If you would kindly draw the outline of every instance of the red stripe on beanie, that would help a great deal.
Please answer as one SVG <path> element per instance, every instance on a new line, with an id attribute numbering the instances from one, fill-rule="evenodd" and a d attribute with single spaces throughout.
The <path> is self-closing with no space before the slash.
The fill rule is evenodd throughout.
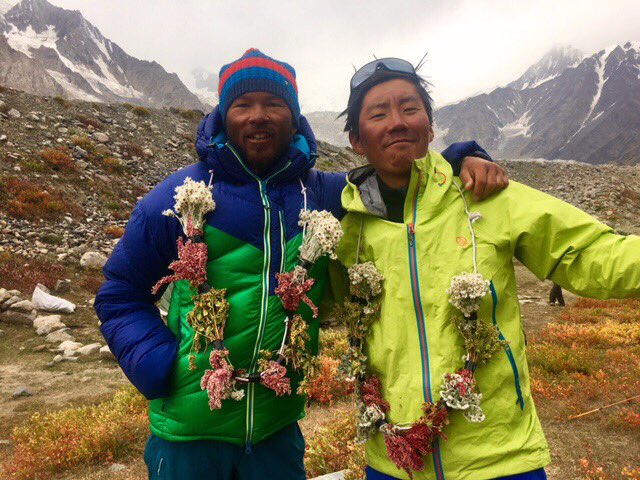
<path id="1" fill-rule="evenodd" d="M 220 96 L 225 83 L 230 76 L 242 69 L 254 67 L 261 67 L 276 71 L 278 73 L 286 78 L 293 87 L 296 93 L 298 92 L 296 80 L 289 70 L 270 59 L 258 57 L 249 57 L 235 62 L 227 69 L 223 73 L 220 77 L 218 92 Z"/>

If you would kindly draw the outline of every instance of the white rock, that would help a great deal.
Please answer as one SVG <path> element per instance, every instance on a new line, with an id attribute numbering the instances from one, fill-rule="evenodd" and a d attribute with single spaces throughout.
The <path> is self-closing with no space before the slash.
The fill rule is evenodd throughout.
<path id="1" fill-rule="evenodd" d="M 85 268 L 96 269 L 101 269 L 107 261 L 107 257 L 98 252 L 92 251 L 88 251 L 82 255 L 80 261 L 80 265 Z"/>
<path id="2" fill-rule="evenodd" d="M 56 343 L 68 341 L 73 341 L 74 337 L 68 333 L 69 329 L 68 328 L 65 328 L 49 333 L 45 339 L 46 342 L 51 343 Z"/>
<path id="3" fill-rule="evenodd" d="M 76 361 L 79 359 L 76 357 L 66 356 L 60 355 L 56 355 L 53 360 L 54 363 L 59 363 L 65 361 Z"/>
<path id="4" fill-rule="evenodd" d="M 83 347 L 83 343 L 77 342 L 70 340 L 66 340 L 61 342 L 59 346 L 57 348 L 58 351 L 67 352 L 75 352 L 79 350 L 79 349 Z"/>
<path id="5" fill-rule="evenodd" d="M 109 467 L 109 471 L 112 473 L 116 473 L 121 472 L 127 469 L 126 465 L 115 463 Z"/>
<path id="6" fill-rule="evenodd" d="M 51 315 L 47 316 L 43 316 L 39 317 L 34 320 L 33 325 L 36 330 L 37 335 L 43 335 L 48 334 L 55 330 L 66 328 L 66 325 L 62 321 L 60 315 Z"/>
<path id="7" fill-rule="evenodd" d="M 94 344 L 89 344 L 82 347 L 77 350 L 77 353 L 84 356 L 88 356 L 93 354 L 99 352 L 101 347 L 101 344 L 97 343 L 92 343 Z"/>
<path id="8" fill-rule="evenodd" d="M 154 155 L 153 151 L 150 149 L 148 148 L 143 150 L 143 154 L 147 157 L 153 157 Z"/>
<path id="9" fill-rule="evenodd" d="M 8 115 L 15 118 L 19 118 L 21 117 L 21 113 L 17 110 L 14 108 L 13 108 L 8 111 Z"/>

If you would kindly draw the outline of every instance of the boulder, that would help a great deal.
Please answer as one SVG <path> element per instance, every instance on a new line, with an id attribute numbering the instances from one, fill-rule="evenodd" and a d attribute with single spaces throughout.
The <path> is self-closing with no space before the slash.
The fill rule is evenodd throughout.
<path id="1" fill-rule="evenodd" d="M 98 252 L 92 251 L 88 251 L 82 255 L 80 260 L 80 264 L 83 268 L 94 269 L 101 269 L 107 261 L 107 257 L 102 254 Z"/>
<path id="2" fill-rule="evenodd" d="M 34 305 L 31 301 L 27 300 L 21 300 L 10 305 L 10 310 L 11 310 L 23 313 L 29 313 L 35 309 Z"/>
<path id="3" fill-rule="evenodd" d="M 106 134 L 102 132 L 94 132 L 92 136 L 95 141 L 101 143 L 105 143 L 109 141 L 109 136 Z"/>
<path id="4" fill-rule="evenodd" d="M 32 394 L 28 389 L 28 388 L 24 386 L 20 386 L 13 391 L 12 396 L 13 399 L 16 399 L 20 397 L 27 397 L 32 396 Z"/>
<path id="5" fill-rule="evenodd" d="M 66 325 L 63 323 L 60 315 L 50 315 L 46 316 L 42 316 L 37 318 L 33 321 L 33 325 L 36 330 L 37 335 L 45 335 L 51 333 L 52 331 L 66 328 Z"/>
<path id="6" fill-rule="evenodd" d="M 88 356 L 99 352 L 101 347 L 101 344 L 97 343 L 93 343 L 81 347 L 77 349 L 77 353 L 83 356 Z"/>
<path id="7" fill-rule="evenodd" d="M 69 328 L 62 328 L 64 329 L 57 330 L 50 333 L 46 336 L 45 341 L 48 343 L 56 343 L 68 341 L 73 341 L 74 337 L 68 333 Z"/>
<path id="8" fill-rule="evenodd" d="M 115 357 L 109 348 L 108 345 L 104 345 L 106 346 L 101 347 L 99 351 L 100 357 L 102 359 L 115 361 L 116 359 Z"/>
<path id="9" fill-rule="evenodd" d="M 37 312 L 34 310 L 28 313 L 24 313 L 10 309 L 0 313 L 0 321 L 2 322 L 22 325 L 33 326 L 33 322 L 37 316 Z"/>
<path id="10" fill-rule="evenodd" d="M 63 279 L 65 280 L 58 280 L 55 285 L 54 292 L 59 295 L 64 294 L 69 292 L 71 288 L 71 280 L 67 279 Z"/>

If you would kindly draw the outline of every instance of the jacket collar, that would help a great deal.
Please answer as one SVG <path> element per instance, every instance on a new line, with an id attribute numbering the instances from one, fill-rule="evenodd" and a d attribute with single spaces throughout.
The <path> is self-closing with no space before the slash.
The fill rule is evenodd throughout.
<path id="1" fill-rule="evenodd" d="M 412 165 L 411 174 L 407 195 L 407 202 L 429 189 L 429 203 L 431 212 L 439 211 L 439 203 L 445 193 L 451 185 L 452 177 L 452 170 L 447 161 L 438 153 L 429 151 L 425 157 L 415 160 Z M 386 218 L 386 209 L 380 193 L 374 170 L 370 165 L 365 165 L 349 172 L 347 176 L 347 185 L 342 194 L 342 206 L 348 212 L 358 213 Z"/>
<path id="2" fill-rule="evenodd" d="M 247 183 L 262 180 L 277 183 L 304 176 L 315 165 L 317 144 L 314 135 L 309 124 L 304 116 L 300 116 L 299 126 L 287 151 L 261 179 L 248 168 L 244 160 L 236 150 L 229 142 L 225 132 L 222 118 L 217 106 L 211 113 L 204 117 L 199 126 L 195 145 L 199 158 L 215 171 L 216 178 L 239 183 Z"/>

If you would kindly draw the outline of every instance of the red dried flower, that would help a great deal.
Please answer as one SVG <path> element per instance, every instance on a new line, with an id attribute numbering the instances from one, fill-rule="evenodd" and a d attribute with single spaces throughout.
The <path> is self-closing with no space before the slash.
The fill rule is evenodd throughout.
<path id="1" fill-rule="evenodd" d="M 265 370 L 261 374 L 261 382 L 266 387 L 273 390 L 276 394 L 276 396 L 280 396 L 291 393 L 290 379 L 286 376 L 287 372 L 286 368 L 274 361 L 269 361 Z"/>
<path id="2" fill-rule="evenodd" d="M 397 467 L 407 472 L 409 478 L 413 478 L 413 471 L 420 471 L 424 469 L 424 463 L 421 444 L 419 444 L 420 439 L 394 432 L 384 434 L 384 438 L 387 454 Z"/>
<path id="3" fill-rule="evenodd" d="M 274 292 L 280 297 L 285 310 L 293 312 L 297 311 L 301 302 L 303 302 L 309 306 L 313 312 L 313 317 L 316 318 L 318 314 L 318 309 L 308 297 L 306 294 L 310 291 L 314 283 L 314 279 L 308 278 L 301 280 L 300 275 L 296 275 L 296 270 L 280 274 L 276 274 L 278 285 Z"/>
<path id="4" fill-rule="evenodd" d="M 184 280 L 190 281 L 192 285 L 197 286 L 206 282 L 206 268 L 208 253 L 206 244 L 202 242 L 194 243 L 191 239 L 184 243 L 183 237 L 179 237 L 177 241 L 178 259 L 170 263 L 169 268 L 175 272 L 173 275 L 166 276 L 159 280 L 152 288 L 152 294 L 155 295 L 164 284 L 168 284 L 175 281 Z"/>
<path id="5" fill-rule="evenodd" d="M 363 402 L 366 406 L 376 405 L 383 413 L 387 413 L 390 407 L 388 402 L 382 398 L 382 391 L 381 383 L 378 377 L 373 374 L 362 383 L 361 397 Z"/>

